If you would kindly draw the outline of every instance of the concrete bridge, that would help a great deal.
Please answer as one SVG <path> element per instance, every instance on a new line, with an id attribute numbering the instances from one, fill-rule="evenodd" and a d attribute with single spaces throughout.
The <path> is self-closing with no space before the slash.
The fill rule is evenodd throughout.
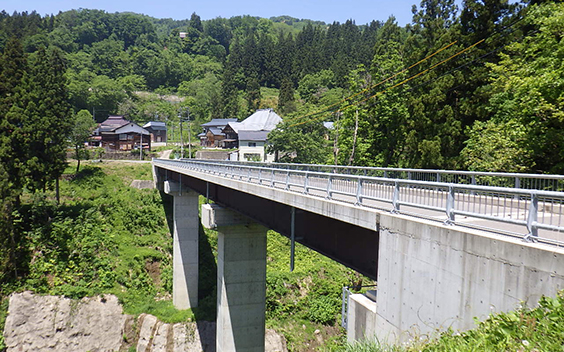
<path id="1" fill-rule="evenodd" d="M 473 317 L 484 318 L 493 311 L 512 310 L 523 301 L 534 305 L 541 295 L 553 295 L 564 287 L 564 233 L 562 176 L 517 175 L 452 172 L 441 170 L 412 170 L 220 162 L 186 160 L 178 161 L 154 159 L 152 164 L 157 187 L 174 197 L 174 267 L 173 300 L 178 309 L 198 306 L 198 195 L 202 194 L 215 203 L 202 206 L 202 224 L 218 231 L 218 286 L 217 351 L 264 351 L 266 247 L 266 230 L 272 229 L 291 238 L 292 248 L 296 241 L 378 281 L 377 296 L 372 300 L 360 295 L 350 295 L 348 302 L 348 335 L 351 340 L 373 336 L 392 342 L 403 341 L 415 335 L 427 334 L 450 327 L 461 330 L 473 328 Z"/>

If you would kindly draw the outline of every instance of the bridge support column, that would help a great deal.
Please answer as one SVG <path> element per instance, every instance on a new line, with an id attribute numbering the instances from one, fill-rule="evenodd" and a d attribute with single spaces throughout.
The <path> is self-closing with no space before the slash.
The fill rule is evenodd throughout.
<path id="1" fill-rule="evenodd" d="M 205 204 L 202 208 L 202 220 L 204 227 L 218 229 L 218 247 L 217 324 L 216 347 L 218 352 L 227 351 L 264 351 L 265 345 L 265 305 L 266 283 L 266 228 L 235 212 L 212 204 Z"/>
<path id="2" fill-rule="evenodd" d="M 199 197 L 197 193 L 186 188 L 181 189 L 181 185 L 177 182 L 165 181 L 164 186 L 165 193 L 173 196 L 174 200 L 173 209 L 173 224 L 174 228 L 173 239 L 173 304 L 178 309 L 187 309 L 197 307 L 198 303 L 198 238 L 199 234 L 198 209 L 198 204 Z"/>

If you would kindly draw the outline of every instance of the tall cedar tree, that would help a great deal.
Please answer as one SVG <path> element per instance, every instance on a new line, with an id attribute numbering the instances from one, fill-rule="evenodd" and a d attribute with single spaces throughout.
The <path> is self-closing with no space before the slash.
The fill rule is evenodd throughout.
<path id="1" fill-rule="evenodd" d="M 67 140 L 72 127 L 72 113 L 68 97 L 66 80 L 64 76 L 65 68 L 62 53 L 57 48 L 48 51 L 44 48 L 40 48 L 32 60 L 28 74 L 24 78 L 22 85 L 23 94 L 17 110 L 24 118 L 21 129 L 22 133 L 21 143 L 26 146 L 27 152 L 24 168 L 24 174 L 27 178 L 26 183 L 27 188 L 33 191 L 44 190 L 63 173 L 66 163 L 66 154 Z"/>
<path id="2" fill-rule="evenodd" d="M 21 97 L 22 92 L 20 88 L 27 66 L 27 61 L 21 44 L 19 40 L 14 37 L 8 41 L 1 58 L 0 63 L 0 198 L 5 200 L 11 195 L 17 196 L 23 187 L 22 168 L 22 164 L 25 160 L 25 153 L 27 148 L 19 141 L 21 134 L 21 127 L 23 123 L 23 115 L 11 113 L 10 112 Z"/>
<path id="3" fill-rule="evenodd" d="M 283 114 L 294 112 L 296 108 L 295 104 L 294 89 L 292 82 L 287 78 L 282 80 L 281 87 L 279 93 L 278 106 L 278 110 Z"/>
<path id="4" fill-rule="evenodd" d="M 25 72 L 27 64 L 21 43 L 14 37 L 8 41 L 0 58 L 0 284 L 13 275 L 14 278 L 18 277 L 17 253 L 20 240 L 13 230 L 13 211 L 18 205 L 20 196 L 23 186 L 21 167 L 24 160 L 25 146 L 18 143 L 19 131 L 21 127 L 23 116 L 15 114 L 8 114 L 19 98 L 17 92 Z"/>
<path id="5" fill-rule="evenodd" d="M 426 168 L 451 168 L 456 167 L 456 159 L 463 143 L 463 132 L 461 124 L 457 119 L 454 111 L 457 104 L 455 93 L 453 89 L 462 78 L 459 70 L 450 71 L 454 68 L 454 61 L 449 61 L 426 73 L 419 79 L 412 81 L 415 87 L 408 103 L 410 107 L 410 129 L 405 137 L 404 154 L 406 161 L 406 166 Z M 455 0 L 421 0 L 421 7 L 419 11 L 414 10 L 412 33 L 407 39 L 405 52 L 410 54 L 408 62 L 415 63 L 449 44 L 459 38 Z M 448 49 L 412 69 L 409 75 L 414 75 L 433 65 L 441 62 L 463 48 L 454 44 Z"/>

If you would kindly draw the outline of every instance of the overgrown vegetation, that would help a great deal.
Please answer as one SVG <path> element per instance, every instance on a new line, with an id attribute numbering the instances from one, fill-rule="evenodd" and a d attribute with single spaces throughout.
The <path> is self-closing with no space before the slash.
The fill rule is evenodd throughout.
<path id="1" fill-rule="evenodd" d="M 564 345 L 564 291 L 560 291 L 556 297 L 542 297 L 535 308 L 523 307 L 511 312 L 492 314 L 487 320 L 478 323 L 477 328 L 461 333 L 450 330 L 443 333 L 436 339 L 409 344 L 402 347 L 381 345 L 375 342 L 364 342 L 347 346 L 345 350 L 351 352 L 440 352 L 455 351 L 459 352 L 482 351 L 521 351 L 519 352 L 561 351 Z"/>
<path id="2" fill-rule="evenodd" d="M 1 272 L 0 328 L 7 313 L 7 298 L 10 293 L 28 290 L 41 294 L 62 295 L 73 298 L 103 294 L 115 294 L 120 300 L 127 314 L 151 313 L 167 323 L 191 320 L 215 321 L 217 272 L 216 268 L 217 232 L 200 228 L 200 267 L 199 308 L 181 311 L 174 308 L 171 301 L 172 281 L 172 242 L 170 234 L 171 199 L 155 190 L 138 190 L 128 186 L 135 179 L 152 179 L 150 165 L 113 162 L 84 164 L 75 176 L 75 164 L 69 166 L 61 184 L 61 205 L 56 205 L 53 192 L 23 194 L 21 207 L 14 213 L 17 242 L 18 274 L 16 278 Z M 331 344 L 336 346 L 342 343 L 343 332 L 340 327 L 341 291 L 343 286 L 356 282 L 361 278 L 351 270 L 298 244 L 294 272 L 289 272 L 290 250 L 289 239 L 269 230 L 267 256 L 267 325 L 285 336 L 292 351 L 299 351 Z"/>
<path id="3" fill-rule="evenodd" d="M 57 205 L 52 198 L 52 193 L 25 194 L 20 208 L 14 211 L 15 225 L 14 229 L 17 239 L 18 277 L 14 279 L 2 273 L 2 294 L 5 295 L 13 291 L 30 290 L 40 293 L 61 295 L 76 298 L 103 293 L 114 293 L 121 299 L 127 311 L 136 312 L 142 304 L 147 312 L 159 315 L 158 310 L 164 309 L 165 302 L 147 305 L 147 301 L 157 298 L 167 298 L 172 286 L 171 249 L 170 237 L 160 194 L 154 190 L 139 190 L 128 187 L 132 179 L 152 179 L 149 165 L 136 165 L 117 163 L 109 163 L 102 166 L 85 165 L 75 177 L 73 170 L 67 169 L 69 175 L 61 185 L 61 205 Z"/>

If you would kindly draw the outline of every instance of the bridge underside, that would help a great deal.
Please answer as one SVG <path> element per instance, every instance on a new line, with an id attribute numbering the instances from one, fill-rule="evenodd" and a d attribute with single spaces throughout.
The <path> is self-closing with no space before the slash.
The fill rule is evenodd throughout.
<path id="1" fill-rule="evenodd" d="M 300 209 L 295 209 L 295 237 L 296 241 L 376 281 L 377 274 L 379 231 L 374 231 Z M 226 187 L 211 183 L 192 177 L 176 173 L 166 172 L 167 180 L 179 182 L 219 204 L 228 207 L 289 238 L 291 233 L 291 207 L 268 199 Z M 165 176 L 164 170 L 157 168 L 157 172 Z"/>

